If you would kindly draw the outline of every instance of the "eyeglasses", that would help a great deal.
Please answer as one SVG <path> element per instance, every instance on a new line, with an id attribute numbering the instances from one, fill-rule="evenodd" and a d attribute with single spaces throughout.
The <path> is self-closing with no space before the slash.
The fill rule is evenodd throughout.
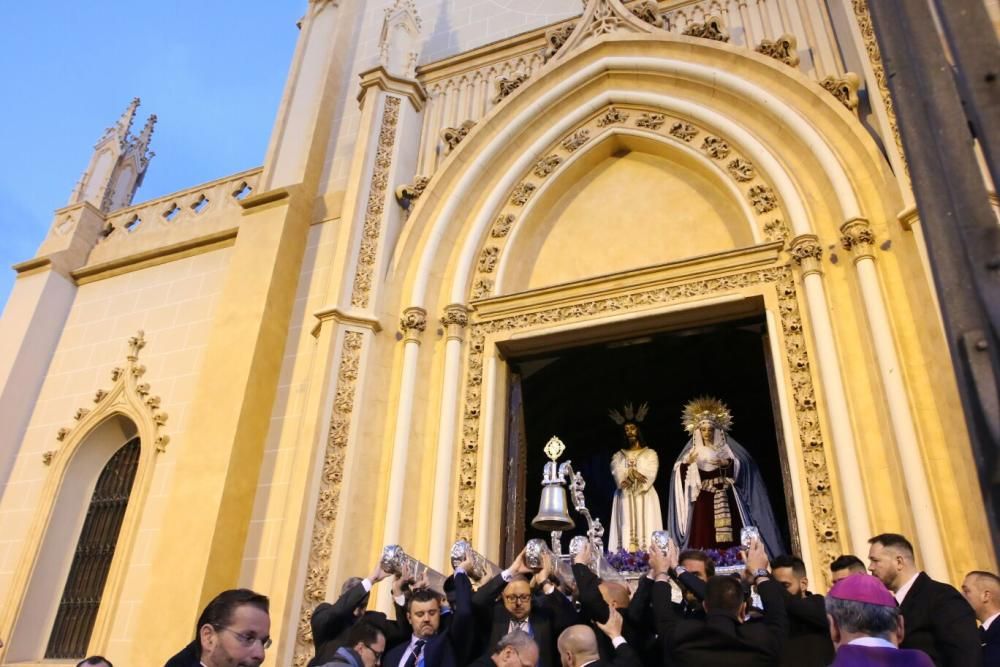
<path id="1" fill-rule="evenodd" d="M 384 651 L 377 651 L 371 646 L 367 644 L 363 644 L 366 648 L 372 652 L 375 659 L 375 664 L 381 664 L 382 658 L 384 654 Z"/>
<path id="2" fill-rule="evenodd" d="M 508 595 L 503 596 L 506 601 L 512 603 L 520 602 L 523 603 L 530 601 L 532 595 L 528 594 L 512 594 Z"/>
<path id="3" fill-rule="evenodd" d="M 246 648 L 252 647 L 256 642 L 260 642 L 263 649 L 268 649 L 272 644 L 271 638 L 267 637 L 262 638 L 251 635 L 244 634 L 227 627 L 215 626 L 219 630 L 224 630 L 229 632 L 236 637 L 239 643 Z"/>

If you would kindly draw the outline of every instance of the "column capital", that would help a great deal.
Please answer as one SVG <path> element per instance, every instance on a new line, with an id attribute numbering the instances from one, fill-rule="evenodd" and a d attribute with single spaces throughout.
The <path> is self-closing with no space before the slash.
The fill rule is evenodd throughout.
<path id="1" fill-rule="evenodd" d="M 874 258 L 875 235 L 868 220 L 864 218 L 854 218 L 844 223 L 841 227 L 841 244 L 845 250 L 851 251 L 856 261 L 863 258 Z"/>
<path id="2" fill-rule="evenodd" d="M 361 81 L 361 90 L 358 96 L 359 103 L 363 105 L 366 98 L 370 91 L 375 90 L 387 93 L 393 93 L 408 98 L 416 111 L 419 112 L 423 110 L 427 97 L 426 91 L 418 81 L 392 75 L 381 65 L 359 74 Z"/>
<path id="3" fill-rule="evenodd" d="M 427 311 L 419 307 L 409 307 L 404 310 L 400 320 L 400 326 L 403 332 L 405 340 L 419 342 L 419 336 L 425 331 L 427 322 Z"/>
<path id="4" fill-rule="evenodd" d="M 821 269 L 822 249 L 818 241 L 818 236 L 811 234 L 803 234 L 794 238 L 790 244 L 789 253 L 794 260 L 801 268 L 803 275 L 807 275 L 811 273 L 820 273 Z"/>
<path id="5" fill-rule="evenodd" d="M 454 303 L 445 307 L 443 315 L 440 321 L 446 327 L 446 338 L 461 340 L 464 338 L 464 331 L 468 323 L 468 315 L 469 311 L 468 307 L 462 304 Z"/>

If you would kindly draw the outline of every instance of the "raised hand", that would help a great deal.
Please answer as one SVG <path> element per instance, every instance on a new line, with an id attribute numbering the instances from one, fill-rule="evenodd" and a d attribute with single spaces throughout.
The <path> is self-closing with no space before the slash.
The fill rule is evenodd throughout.
<path id="1" fill-rule="evenodd" d="M 578 552 L 574 557 L 574 564 L 580 564 L 589 565 L 592 559 L 592 544 L 588 541 L 583 543 L 583 544 Z"/>
<path id="2" fill-rule="evenodd" d="M 608 620 L 604 623 L 595 623 L 609 638 L 613 639 L 622 635 L 623 619 L 619 611 L 614 606 L 609 606 L 609 615 Z"/>
<path id="3" fill-rule="evenodd" d="M 512 573 L 526 575 L 532 574 L 534 570 L 526 565 L 524 561 L 525 549 L 522 549 L 511 565 L 509 569 Z"/>
<path id="4" fill-rule="evenodd" d="M 387 572 L 382 568 L 381 559 L 379 559 L 368 578 L 371 583 L 374 584 L 388 577 L 390 573 Z"/>

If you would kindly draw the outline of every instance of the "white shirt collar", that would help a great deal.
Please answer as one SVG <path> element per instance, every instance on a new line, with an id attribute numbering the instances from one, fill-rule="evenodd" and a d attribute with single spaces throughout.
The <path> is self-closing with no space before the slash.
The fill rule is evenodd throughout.
<path id="1" fill-rule="evenodd" d="M 1000 616 L 1000 611 L 987 618 L 982 624 L 982 627 L 984 631 L 988 630 L 991 624 Z"/>
<path id="2" fill-rule="evenodd" d="M 872 637 L 859 637 L 849 642 L 850 645 L 858 645 L 872 647 L 876 647 L 897 649 L 898 647 L 891 642 L 885 639 L 877 637 Z"/>
<path id="3" fill-rule="evenodd" d="M 921 572 L 917 572 L 893 594 L 898 604 L 901 605 L 910 589 Z"/>

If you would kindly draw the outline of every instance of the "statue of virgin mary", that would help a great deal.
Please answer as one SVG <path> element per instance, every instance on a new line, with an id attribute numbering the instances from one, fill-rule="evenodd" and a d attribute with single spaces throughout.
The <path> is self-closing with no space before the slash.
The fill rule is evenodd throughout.
<path id="1" fill-rule="evenodd" d="M 742 527 L 754 526 L 758 529 L 768 555 L 772 557 L 785 552 L 764 483 L 758 468 L 749 453 L 728 434 L 733 419 L 728 409 L 718 398 L 702 397 L 689 402 L 684 409 L 682 419 L 684 428 L 691 436 L 674 464 L 669 486 L 668 529 L 675 542 L 683 548 L 708 549 L 725 549 L 739 545 Z"/>

